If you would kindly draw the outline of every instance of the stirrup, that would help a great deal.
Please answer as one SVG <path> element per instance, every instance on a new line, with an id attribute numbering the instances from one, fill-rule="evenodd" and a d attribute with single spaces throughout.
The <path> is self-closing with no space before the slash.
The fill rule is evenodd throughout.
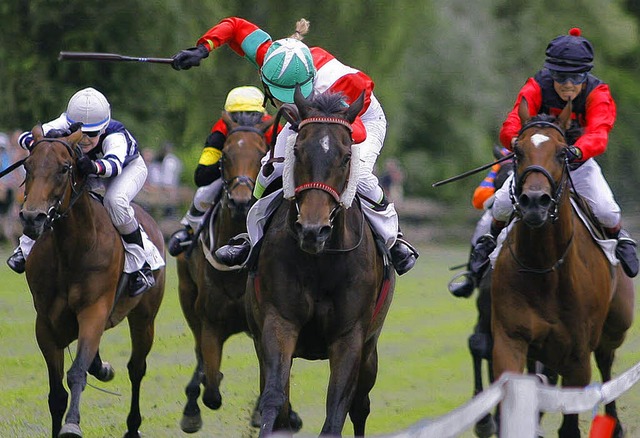
<path id="1" fill-rule="evenodd" d="M 475 282 L 473 278 L 473 273 L 470 271 L 464 271 L 458 274 L 457 274 L 449 281 L 448 285 L 448 289 L 450 293 L 456 297 L 460 297 L 467 298 L 471 296 L 475 288 Z M 463 279 L 462 281 L 457 281 Z"/>

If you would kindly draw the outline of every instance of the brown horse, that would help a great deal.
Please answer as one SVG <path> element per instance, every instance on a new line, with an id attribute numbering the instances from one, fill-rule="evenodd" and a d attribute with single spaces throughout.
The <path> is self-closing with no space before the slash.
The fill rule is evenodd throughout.
<path id="1" fill-rule="evenodd" d="M 495 263 L 491 289 L 494 373 L 497 378 L 505 371 L 522 372 L 529 355 L 560 374 L 563 387 L 585 387 L 591 380 L 590 354 L 593 350 L 604 383 L 610 379 L 615 350 L 621 345 L 633 318 L 634 291 L 631 279 L 624 274 L 620 266 L 613 267 L 572 207 L 570 200 L 570 165 L 567 158 L 565 134 L 570 122 L 571 101 L 557 118 L 541 115 L 531 118 L 525 100 L 518 109 L 523 126 L 513 150 L 516 154 L 516 169 L 512 196 L 518 220 L 513 224 Z M 579 437 L 578 414 L 565 414 L 559 432 L 559 437 Z M 616 436 L 622 436 L 622 428 L 617 418 L 615 401 L 605 407 L 607 413 L 617 419 Z"/>
<path id="2" fill-rule="evenodd" d="M 363 106 L 363 96 L 346 108 L 339 94 L 321 94 L 307 101 L 297 88 L 294 99 L 300 118 L 297 137 L 286 154 L 283 181 L 286 199 L 278 206 L 264 235 L 256 269 L 250 276 L 247 288 L 247 299 L 249 323 L 260 362 L 261 396 L 259 407 L 262 415 L 261 436 L 269 435 L 274 429 L 291 429 L 289 396 L 290 370 L 294 356 L 311 360 L 328 359 L 331 370 L 327 394 L 326 417 L 321 434 L 340 435 L 348 412 L 356 435 L 364 435 L 366 419 L 370 411 L 369 391 L 373 388 L 377 373 L 377 343 L 392 297 L 395 281 L 388 258 L 377 251 L 375 239 L 357 201 L 350 207 L 349 193 L 355 193 L 358 159 L 356 146 L 352 147 L 351 124 Z"/>
<path id="3" fill-rule="evenodd" d="M 164 294 L 164 268 L 154 271 L 156 286 L 136 298 L 130 298 L 126 292 L 117 300 L 117 290 L 123 269 L 124 249 L 120 235 L 113 225 L 104 207 L 84 189 L 85 179 L 77 172 L 76 161 L 81 153 L 77 145 L 83 135 L 79 130 L 67 138 L 44 138 L 41 126 L 34 127 L 34 146 L 24 165 L 26 170 L 25 199 L 20 215 L 25 234 L 37 240 L 26 262 L 26 276 L 33 298 L 36 311 L 36 338 L 47 365 L 50 389 L 47 403 L 52 416 L 52 437 L 81 437 L 80 420 L 80 398 L 86 383 L 87 371 L 103 381 L 113 379 L 114 372 L 109 364 L 101 361 L 98 351 L 102 333 L 127 317 L 133 350 L 128 365 L 132 396 L 125 437 L 138 437 L 141 418 L 139 406 L 140 384 L 146 370 L 146 358 L 151 348 L 154 335 L 154 321 Z M 164 253 L 163 237 L 153 219 L 138 206 L 134 206 L 137 218 L 156 246 Z M 76 356 L 66 376 L 71 398 L 64 425 L 62 421 L 69 397 L 63 385 L 64 367 L 64 349 L 77 338 Z"/>
<path id="4" fill-rule="evenodd" d="M 220 384 L 223 376 L 220 370 L 224 342 L 232 335 L 243 332 L 249 333 L 243 301 L 247 278 L 246 271 L 230 270 L 210 256 L 205 258 L 205 252 L 212 255 L 218 247 L 225 244 L 233 237 L 246 231 L 246 215 L 252 203 L 252 194 L 262 157 L 267 153 L 264 134 L 272 126 L 273 120 L 255 123 L 249 120 L 236 122 L 231 119 L 228 113 L 222 113 L 229 132 L 223 148 L 220 163 L 223 182 L 223 191 L 218 210 L 212 215 L 214 245 L 209 245 L 209 229 L 206 223 L 202 236 L 206 246 L 201 240 L 188 256 L 184 253 L 177 258 L 180 303 L 185 317 L 195 339 L 196 368 L 186 388 L 187 401 L 181 422 L 181 429 L 188 433 L 196 432 L 203 426 L 198 401 L 200 385 L 204 385 L 203 403 L 210 409 L 218 409 L 222 402 Z"/>

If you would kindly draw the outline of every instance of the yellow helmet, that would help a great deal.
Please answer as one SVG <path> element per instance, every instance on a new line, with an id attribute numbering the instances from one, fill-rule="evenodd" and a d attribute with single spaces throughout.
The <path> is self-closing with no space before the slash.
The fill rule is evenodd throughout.
<path id="1" fill-rule="evenodd" d="M 224 106 L 224 110 L 228 112 L 239 112 L 243 111 L 252 112 L 260 112 L 264 113 L 265 109 L 263 105 L 264 101 L 264 95 L 257 87 L 251 86 L 243 86 L 232 89 L 228 94 Z"/>

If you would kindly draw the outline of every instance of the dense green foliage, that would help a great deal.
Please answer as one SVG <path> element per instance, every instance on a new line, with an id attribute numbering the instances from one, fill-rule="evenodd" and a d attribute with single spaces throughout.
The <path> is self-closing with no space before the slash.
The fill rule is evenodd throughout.
<path id="1" fill-rule="evenodd" d="M 376 82 L 376 93 L 386 109 L 390 126 L 383 156 L 399 155 L 409 174 L 407 189 L 412 194 L 460 201 L 460 193 L 469 192 L 481 176 L 433 190 L 431 183 L 489 161 L 500 125 L 523 81 L 541 66 L 547 41 L 577 25 L 596 48 L 596 75 L 609 82 L 618 105 L 618 120 L 608 152 L 599 160 L 622 204 L 630 205 L 638 198 L 634 189 L 640 181 L 634 171 L 640 163 L 636 140 L 640 135 L 640 124 L 635 123 L 640 94 L 635 77 L 640 58 L 637 21 L 640 10 L 635 0 L 581 0 L 564 4 L 549 0 L 530 2 L 520 0 L 430 1 L 327 0 L 322 2 L 270 1 L 113 0 L 4 0 L 0 5 L 3 28 L 0 43 L 0 130 L 28 129 L 38 121 L 47 121 L 62 112 L 71 93 L 90 84 L 105 92 L 112 103 L 114 117 L 125 122 L 145 147 L 158 147 L 165 139 L 174 142 L 188 165 L 187 182 L 211 123 L 218 117 L 227 91 L 238 84 L 259 84 L 256 70 L 226 47 L 213 53 L 200 67 L 178 73 L 168 66 L 133 63 L 58 62 L 58 51 L 103 51 L 138 56 L 170 57 L 179 50 L 193 45 L 199 36 L 222 18 L 233 15 L 249 18 L 276 38 L 291 35 L 297 18 L 306 17 L 313 23 L 306 43 L 325 47 L 343 61 L 370 74 Z"/>

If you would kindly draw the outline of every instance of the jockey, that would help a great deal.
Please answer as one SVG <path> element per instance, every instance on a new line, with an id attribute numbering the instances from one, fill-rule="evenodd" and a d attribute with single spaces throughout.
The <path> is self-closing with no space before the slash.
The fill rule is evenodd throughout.
<path id="1" fill-rule="evenodd" d="M 513 108 L 504 122 L 499 135 L 501 143 L 511 150 L 517 138 L 521 125 L 518 108 L 522 99 L 526 99 L 530 115 L 547 114 L 558 115 L 568 100 L 572 101 L 572 125 L 566 134 L 572 161 L 570 173 L 574 188 L 587 202 L 610 239 L 617 239 L 616 255 L 629 278 L 637 276 L 639 265 L 636 249 L 637 244 L 621 226 L 621 211 L 607 182 L 594 158 L 603 153 L 607 147 L 609 133 L 616 119 L 616 107 L 607 84 L 588 72 L 593 68 L 593 48 L 590 42 L 582 36 L 580 29 L 572 28 L 568 35 L 557 36 L 547 46 L 544 67 L 525 83 L 518 94 Z M 479 239 L 475 248 L 471 270 L 478 279 L 487 265 L 489 255 L 496 246 L 496 238 L 513 211 L 509 190 L 513 175 L 495 195 L 495 201 L 492 209 L 493 219 L 490 232 Z"/>
<path id="2" fill-rule="evenodd" d="M 90 87 L 76 92 L 69 101 L 66 111 L 57 118 L 41 126 L 46 137 L 51 138 L 63 137 L 71 134 L 81 123 L 81 129 L 85 134 L 79 144 L 85 155 L 78 159 L 77 166 L 79 172 L 88 176 L 87 181 L 89 189 L 104 189 L 103 203 L 115 227 L 121 235 L 124 243 L 125 255 L 124 273 L 131 273 L 129 284 L 129 296 L 137 296 L 155 285 L 155 281 L 146 257 L 149 252 L 158 251 L 148 237 L 142 232 L 130 203 L 145 183 L 147 175 L 147 166 L 138 151 L 137 142 L 122 123 L 111 118 L 110 104 L 102 93 Z M 35 242 L 23 234 L 18 247 L 6 263 L 15 271 L 21 274 L 25 269 L 25 261 Z M 34 136 L 28 130 L 20 135 L 19 144 L 28 151 L 33 146 Z"/>
<path id="3" fill-rule="evenodd" d="M 475 188 L 472 198 L 472 203 L 473 207 L 484 212 L 478 221 L 471 239 L 471 250 L 467 266 L 467 270 L 460 274 L 456 274 L 449 284 L 449 290 L 454 296 L 468 298 L 479 284 L 481 278 L 474 275 L 470 268 L 472 261 L 471 257 L 474 253 L 474 249 L 477 242 L 480 237 L 490 232 L 490 227 L 492 220 L 492 216 L 491 209 L 493 205 L 495 192 L 503 185 L 507 177 L 513 173 L 512 168 L 512 160 L 507 161 L 494 164 L 480 184 Z M 501 147 L 495 154 L 503 157 L 510 153 L 508 149 Z"/>
<path id="4" fill-rule="evenodd" d="M 199 226 L 206 211 L 212 204 L 218 196 L 222 188 L 221 172 L 219 162 L 228 132 L 227 124 L 220 117 L 212 127 L 210 133 L 207 138 L 194 175 L 195 184 L 199 187 L 196 192 L 190 208 L 180 222 L 185 227 L 173 233 L 168 244 L 168 251 L 173 256 L 179 255 L 190 245 L 194 232 Z M 235 122 L 247 121 L 256 124 L 273 118 L 264 109 L 265 96 L 259 89 L 253 86 L 243 86 L 232 89 L 228 94 L 223 108 Z M 269 145 L 272 135 L 272 128 L 265 133 L 265 140 Z"/>
<path id="5" fill-rule="evenodd" d="M 387 122 L 382 107 L 373 93 L 374 83 L 365 73 L 343 64 L 324 49 L 317 47 L 310 48 L 300 41 L 309 28 L 306 19 L 298 22 L 295 34 L 291 37 L 275 41 L 264 31 L 252 23 L 240 18 L 225 18 L 199 38 L 196 47 L 183 50 L 174 56 L 173 67 L 178 70 L 199 66 L 201 59 L 208 57 L 210 52 L 226 44 L 239 55 L 244 57 L 260 70 L 265 93 L 274 106 L 279 107 L 284 103 L 293 103 L 294 90 L 298 85 L 305 97 L 327 91 L 343 93 L 347 104 L 356 100 L 364 90 L 365 102 L 360 115 L 353 124 L 353 141 L 361 144 L 361 172 L 358 183 L 358 193 L 367 198 L 363 203 L 364 211 L 372 226 L 390 249 L 393 264 L 398 274 L 403 274 L 414 266 L 418 253 L 402 238 L 398 228 L 398 217 L 393 203 L 388 202 L 373 172 L 374 165 L 383 145 Z M 216 256 L 223 264 L 238 265 L 243 263 L 249 253 L 251 244 L 246 241 L 239 245 L 226 245 L 216 250 Z M 255 198 L 261 198 L 267 186 L 282 175 L 283 163 L 276 163 L 273 172 L 266 176 L 261 170 L 254 192 Z M 277 137 L 275 156 L 283 156 L 287 138 L 295 133 L 288 123 Z M 264 165 L 269 157 L 262 159 Z"/>

